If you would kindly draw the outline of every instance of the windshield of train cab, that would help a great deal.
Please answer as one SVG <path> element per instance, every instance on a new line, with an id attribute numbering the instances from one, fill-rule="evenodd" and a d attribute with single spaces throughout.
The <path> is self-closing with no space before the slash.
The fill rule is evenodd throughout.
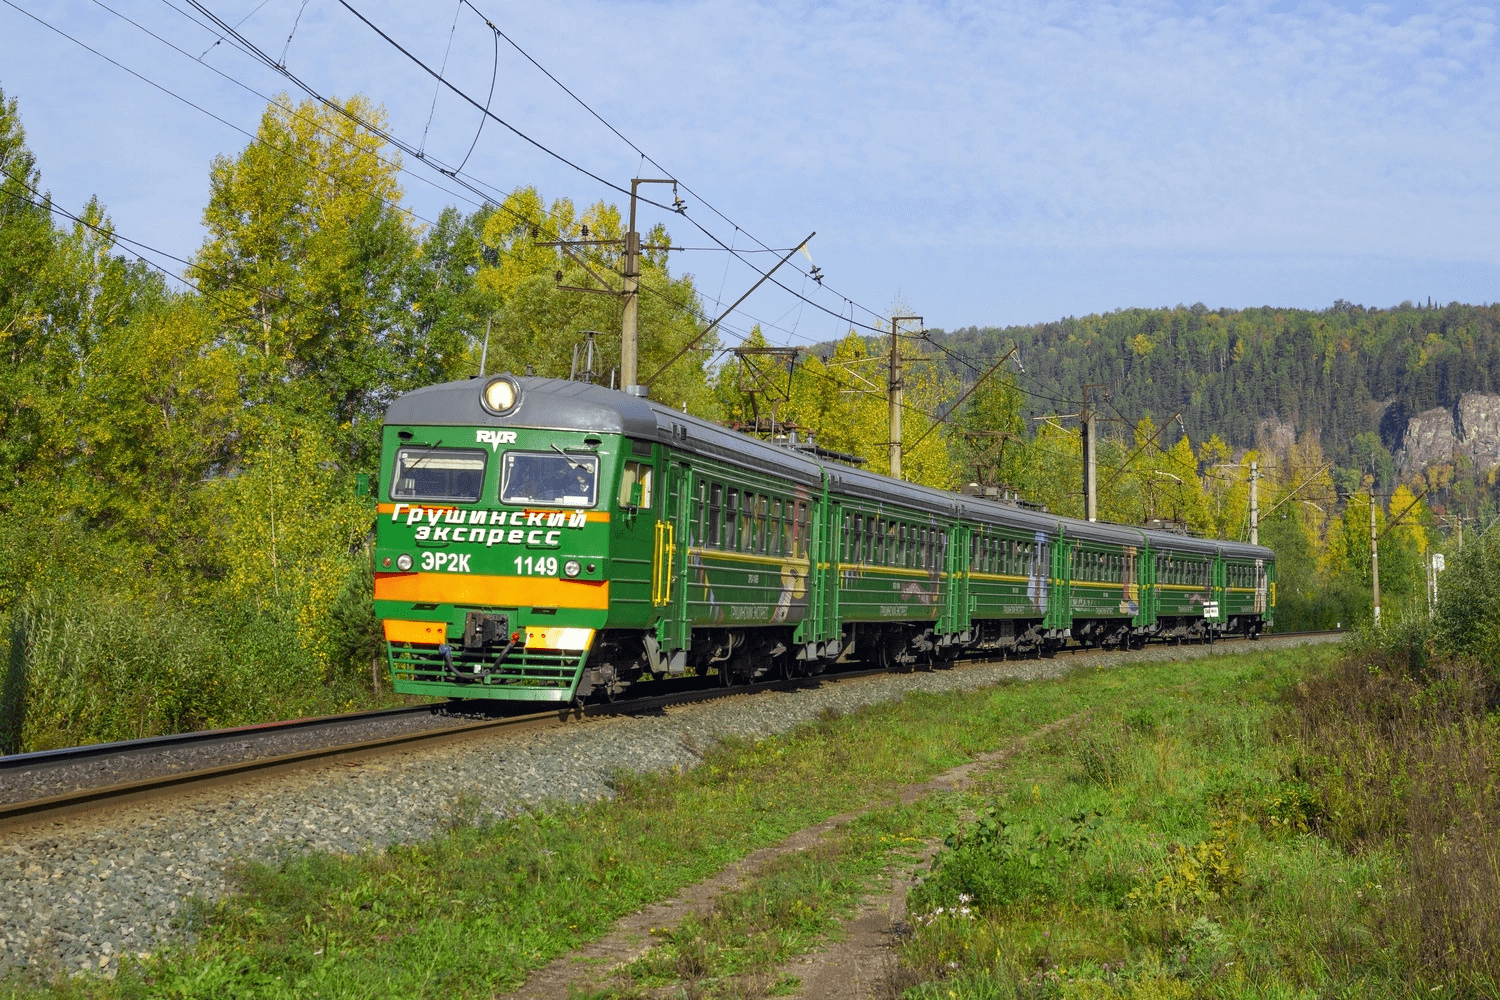
<path id="1" fill-rule="evenodd" d="M 396 456 L 390 496 L 394 500 L 434 500 L 472 502 L 480 500 L 488 455 L 485 451 L 419 446 L 399 448 Z"/>
<path id="2" fill-rule="evenodd" d="M 596 499 L 598 474 L 598 457 L 592 454 L 555 451 L 541 452 L 526 452 L 513 451 L 503 454 L 499 502 L 506 504 L 542 504 L 556 506 L 593 507 Z"/>

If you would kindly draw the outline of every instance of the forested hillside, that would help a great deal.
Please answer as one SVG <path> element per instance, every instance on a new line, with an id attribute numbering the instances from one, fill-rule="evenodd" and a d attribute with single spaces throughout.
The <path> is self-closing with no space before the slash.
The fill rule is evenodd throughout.
<path id="1" fill-rule="evenodd" d="M 934 340 L 963 355 L 988 356 L 1017 345 L 1030 417 L 1059 411 L 1054 399 L 1079 400 L 1083 384 L 1103 384 L 1110 396 L 1102 411 L 1134 421 L 1147 414 L 1162 422 L 1181 411 L 1182 430 L 1194 440 L 1216 433 L 1235 448 L 1280 449 L 1293 440 L 1316 439 L 1325 454 L 1343 469 L 1375 473 L 1383 487 L 1392 486 L 1393 466 L 1412 416 L 1436 408 L 1454 409 L 1465 392 L 1500 393 L 1500 305 L 1414 305 L 1408 301 L 1388 310 L 1340 302 L 1324 311 L 1285 309 L 1210 310 L 1202 305 L 1169 309 L 1131 309 L 1029 326 L 972 328 L 934 334 Z M 1357 489 L 1358 476 L 1344 473 L 1341 484 Z"/>

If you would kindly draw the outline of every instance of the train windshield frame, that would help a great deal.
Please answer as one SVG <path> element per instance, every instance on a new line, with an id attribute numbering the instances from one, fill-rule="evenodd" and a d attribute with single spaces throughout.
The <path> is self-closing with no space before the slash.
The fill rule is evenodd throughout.
<path id="1" fill-rule="evenodd" d="M 424 500 L 475 503 L 482 497 L 488 454 L 485 450 L 414 446 L 398 448 L 393 467 L 390 492 L 392 500 Z"/>
<path id="2" fill-rule="evenodd" d="M 541 504 L 551 506 L 590 508 L 596 505 L 598 498 L 599 458 L 592 453 L 576 454 L 557 451 L 525 451 L 511 450 L 502 455 L 498 502 L 509 505 Z"/>

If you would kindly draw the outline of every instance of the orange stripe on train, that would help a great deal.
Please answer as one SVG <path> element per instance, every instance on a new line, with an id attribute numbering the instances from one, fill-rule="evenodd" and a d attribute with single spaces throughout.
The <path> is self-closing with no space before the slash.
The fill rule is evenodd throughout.
<path id="1" fill-rule="evenodd" d="M 550 578 L 438 573 L 413 573 L 399 574 L 377 573 L 374 586 L 374 599 L 416 603 L 481 605 L 506 607 L 535 606 L 605 610 L 609 605 L 609 581 L 581 581 Z"/>

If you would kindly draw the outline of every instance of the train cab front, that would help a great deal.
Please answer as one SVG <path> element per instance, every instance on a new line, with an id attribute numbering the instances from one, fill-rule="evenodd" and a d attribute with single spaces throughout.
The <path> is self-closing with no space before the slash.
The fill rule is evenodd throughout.
<path id="1" fill-rule="evenodd" d="M 376 538 L 375 613 L 382 621 L 395 692 L 449 697 L 568 702 L 575 697 L 584 663 L 609 610 L 607 489 L 618 452 L 617 437 L 598 431 L 525 426 L 518 411 L 523 381 L 506 377 L 446 384 L 419 391 L 392 403 L 384 430 Z"/>

